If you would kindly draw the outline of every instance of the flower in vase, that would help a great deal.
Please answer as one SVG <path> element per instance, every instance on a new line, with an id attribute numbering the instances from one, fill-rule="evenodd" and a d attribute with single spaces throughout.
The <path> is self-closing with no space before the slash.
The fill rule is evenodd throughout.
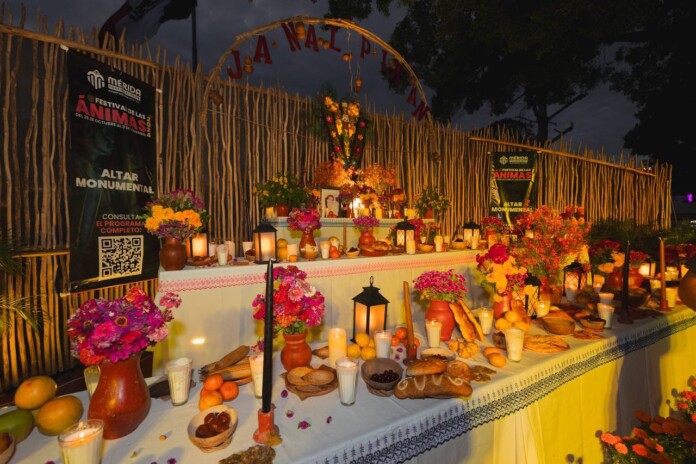
<path id="1" fill-rule="evenodd" d="M 152 200 L 145 205 L 143 214 L 137 218 L 145 221 L 145 227 L 148 232 L 160 238 L 174 238 L 180 240 L 186 239 L 203 230 L 209 218 L 209 214 L 205 209 L 202 200 L 194 195 L 193 191 L 186 189 L 178 189 Z"/>
<path id="2" fill-rule="evenodd" d="M 319 212 L 317 209 L 301 209 L 295 208 L 289 213 L 288 224 L 291 230 L 300 231 L 321 229 L 321 226 Z"/>
<path id="3" fill-rule="evenodd" d="M 372 229 L 379 226 L 380 222 L 377 218 L 372 216 L 366 215 L 362 215 L 353 219 L 354 226 L 358 228 L 361 232 Z"/>
<path id="4" fill-rule="evenodd" d="M 273 269 L 273 326 L 275 336 L 281 331 L 286 334 L 299 334 L 304 332 L 306 328 L 321 324 L 325 311 L 324 296 L 306 281 L 306 273 L 291 265 L 285 268 L 279 267 Z M 253 317 L 258 320 L 264 320 L 266 307 L 266 299 L 265 294 L 258 294 L 252 302 L 253 312 Z"/>
<path id="5" fill-rule="evenodd" d="M 502 244 L 494 244 L 485 254 L 476 256 L 476 260 L 478 264 L 476 269 L 478 274 L 481 278 L 480 282 L 483 287 L 496 298 L 500 295 L 518 293 L 525 290 L 525 280 L 527 276 L 527 268 L 517 265 L 516 259 L 510 252 L 507 246 Z"/>
<path id="6" fill-rule="evenodd" d="M 588 252 L 593 273 L 606 276 L 612 272 L 616 265 L 615 258 L 620 249 L 620 244 L 611 240 L 606 239 L 595 243 L 590 246 Z"/>
<path id="7" fill-rule="evenodd" d="M 179 307 L 181 300 L 176 294 L 166 293 L 160 300 L 161 311 L 141 287 L 136 286 L 128 290 L 124 297 L 113 300 L 100 299 L 92 299 L 83 304 L 67 321 L 67 330 L 71 343 L 71 353 L 87 366 L 98 364 L 107 359 L 113 362 L 118 362 L 140 352 L 166 338 L 168 334 L 167 322 L 173 320 L 172 310 Z"/>
<path id="8" fill-rule="evenodd" d="M 456 302 L 462 299 L 467 292 L 467 288 L 465 284 L 466 280 L 464 276 L 456 273 L 451 269 L 447 271 L 428 271 L 417 277 L 414 281 L 414 286 L 417 291 L 421 293 L 421 298 L 428 300 L 440 300 L 450 302 Z"/>

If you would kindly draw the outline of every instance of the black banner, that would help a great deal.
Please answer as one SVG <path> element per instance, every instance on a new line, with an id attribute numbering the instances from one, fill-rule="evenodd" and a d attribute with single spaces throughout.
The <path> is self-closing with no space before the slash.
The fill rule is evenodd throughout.
<path id="1" fill-rule="evenodd" d="M 68 168 L 68 181 L 70 185 L 70 292 L 111 286 L 156 277 L 159 265 L 158 256 L 159 243 L 156 237 L 146 233 L 144 222 L 137 219 L 146 202 L 150 200 L 156 188 L 155 89 L 150 86 L 106 65 L 71 50 L 67 57 L 69 85 L 69 113 L 71 152 Z"/>
<path id="2" fill-rule="evenodd" d="M 511 226 L 515 217 L 521 213 L 528 200 L 530 206 L 535 207 L 537 200 L 537 186 L 536 182 L 537 168 L 536 152 L 531 151 L 491 153 L 491 182 L 490 215 L 498 217 Z"/>

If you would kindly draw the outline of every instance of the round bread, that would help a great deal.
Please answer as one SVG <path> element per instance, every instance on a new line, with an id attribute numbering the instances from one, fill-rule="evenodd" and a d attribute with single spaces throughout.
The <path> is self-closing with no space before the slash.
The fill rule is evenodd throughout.
<path id="1" fill-rule="evenodd" d="M 503 355 L 499 353 L 492 353 L 488 356 L 488 360 L 490 364 L 496 367 L 503 367 L 506 365 L 507 361 L 504 355 Z"/>
<path id="2" fill-rule="evenodd" d="M 373 245 L 373 249 L 376 250 L 381 251 L 385 251 L 389 250 L 389 244 L 383 241 L 376 241 Z"/>
<path id="3" fill-rule="evenodd" d="M 469 367 L 465 362 L 457 360 L 452 360 L 447 363 L 447 369 L 445 370 L 444 375 L 457 378 L 461 378 L 468 382 L 472 381 L 471 380 L 471 371 Z"/>
<path id="4" fill-rule="evenodd" d="M 483 355 L 487 357 L 491 354 L 493 353 L 497 353 L 502 354 L 502 350 L 500 348 L 490 346 L 492 347 L 488 347 L 484 348 L 483 353 Z"/>

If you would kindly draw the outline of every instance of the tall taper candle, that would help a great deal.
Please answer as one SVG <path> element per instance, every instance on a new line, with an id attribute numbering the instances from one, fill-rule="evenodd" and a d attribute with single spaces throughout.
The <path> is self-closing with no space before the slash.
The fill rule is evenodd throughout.
<path id="1" fill-rule="evenodd" d="M 630 254 L 630 241 L 627 241 L 626 246 L 624 262 L 622 275 L 623 277 L 621 305 L 621 311 L 627 311 L 628 307 L 628 284 L 629 276 Z"/>
<path id="2" fill-rule="evenodd" d="M 262 412 L 267 413 L 271 411 L 272 379 L 273 332 L 273 260 L 269 260 L 267 269 L 266 284 L 266 297 L 265 301 L 266 305 L 265 311 L 264 342 L 263 386 L 262 391 Z"/>
<path id="3" fill-rule="evenodd" d="M 666 286 L 665 263 L 665 252 L 664 239 L 660 237 L 659 260 L 660 258 L 660 279 L 661 283 L 660 298 L 660 310 L 669 310 L 669 308 L 666 297 Z"/>

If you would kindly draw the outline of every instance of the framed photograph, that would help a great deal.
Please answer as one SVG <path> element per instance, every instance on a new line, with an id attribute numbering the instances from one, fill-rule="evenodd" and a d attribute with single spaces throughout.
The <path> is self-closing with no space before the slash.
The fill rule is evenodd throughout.
<path id="1" fill-rule="evenodd" d="M 338 199 L 340 190 L 336 189 L 321 188 L 321 205 L 322 217 L 338 217 L 339 211 L 339 203 Z"/>

